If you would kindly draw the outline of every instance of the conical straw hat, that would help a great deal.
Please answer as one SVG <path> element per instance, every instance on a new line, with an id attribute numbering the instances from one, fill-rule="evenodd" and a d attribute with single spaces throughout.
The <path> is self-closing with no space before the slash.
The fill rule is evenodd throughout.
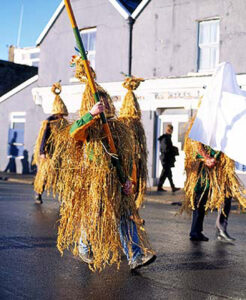
<path id="1" fill-rule="evenodd" d="M 129 90 L 128 91 L 124 98 L 122 106 L 120 110 L 119 116 L 123 118 L 136 118 L 140 119 L 141 117 L 141 112 L 139 104 L 134 93 L 133 94 L 133 90 L 136 90 L 140 84 L 145 79 L 133 77 L 127 77 L 123 83 L 122 86 Z"/>
<path id="2" fill-rule="evenodd" d="M 52 114 L 61 114 L 67 116 L 68 114 L 67 108 L 60 96 L 59 94 L 60 94 L 62 89 L 60 83 L 61 82 L 57 82 L 52 85 L 51 91 L 56 95 L 54 100 L 52 110 Z"/>
<path id="3" fill-rule="evenodd" d="M 75 77 L 80 80 L 80 82 L 84 83 L 86 84 L 82 99 L 80 111 L 80 116 L 82 116 L 92 109 L 91 108 L 95 105 L 95 100 L 92 93 L 87 79 L 83 61 L 80 56 L 73 56 L 71 61 L 71 65 L 76 67 L 75 73 Z M 102 86 L 95 82 L 97 90 L 101 99 L 102 97 L 105 107 L 105 113 L 107 118 L 114 117 L 115 115 L 115 108 L 113 104 L 113 102 L 110 96 L 107 92 L 108 91 L 104 90 Z M 96 78 L 96 74 L 91 66 L 91 71 L 93 78 Z"/>

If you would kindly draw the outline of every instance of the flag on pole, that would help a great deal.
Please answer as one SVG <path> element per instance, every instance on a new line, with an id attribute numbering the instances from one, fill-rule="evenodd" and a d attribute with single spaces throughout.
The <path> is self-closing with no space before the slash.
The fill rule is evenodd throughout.
<path id="1" fill-rule="evenodd" d="M 245 133 L 246 127 L 246 92 L 241 90 L 237 83 L 236 76 L 231 64 L 223 62 L 219 65 L 215 71 L 210 83 L 202 100 L 200 108 L 198 109 L 197 116 L 191 129 L 189 136 L 192 139 L 209 146 L 215 150 L 221 151 L 234 160 L 242 164 L 246 165 L 246 137 Z"/>

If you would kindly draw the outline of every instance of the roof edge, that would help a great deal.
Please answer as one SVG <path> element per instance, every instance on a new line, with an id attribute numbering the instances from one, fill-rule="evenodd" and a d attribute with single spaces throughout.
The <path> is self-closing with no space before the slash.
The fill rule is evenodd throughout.
<path id="1" fill-rule="evenodd" d="M 54 13 L 45 27 L 41 33 L 36 41 L 36 47 L 40 45 L 54 23 L 62 11 L 65 5 L 63 0 L 61 2 Z"/>
<path id="2" fill-rule="evenodd" d="M 114 7 L 123 17 L 123 18 L 128 19 L 131 15 L 129 11 L 119 2 L 121 1 L 115 0 L 109 0 L 109 1 Z"/>
<path id="3" fill-rule="evenodd" d="M 19 92 L 36 81 L 38 80 L 38 75 L 35 75 L 19 85 L 3 95 L 3 96 L 0 97 L 0 103 L 6 100 L 10 97 Z"/>

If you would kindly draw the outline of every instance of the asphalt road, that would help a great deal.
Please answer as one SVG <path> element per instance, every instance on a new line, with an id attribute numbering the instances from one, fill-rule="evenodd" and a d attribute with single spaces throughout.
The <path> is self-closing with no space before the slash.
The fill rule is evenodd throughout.
<path id="1" fill-rule="evenodd" d="M 87 265 L 76 259 L 68 251 L 62 258 L 56 248 L 56 235 L 59 205 L 56 201 L 46 197 L 42 206 L 34 204 L 31 185 L 4 182 L 0 180 L 0 299 L 108 299 L 236 299 L 246 299 L 246 214 L 231 214 L 229 222 L 230 234 L 237 239 L 234 245 L 216 241 L 214 228 L 216 213 L 207 215 L 204 226 L 204 233 L 210 238 L 209 242 L 195 243 L 189 242 L 188 235 L 190 224 L 190 218 L 186 216 L 175 216 L 179 207 L 166 204 L 148 202 L 141 212 L 146 221 L 146 229 L 148 233 L 153 247 L 157 252 L 158 257 L 155 263 L 132 275 L 129 269 L 125 259 L 118 272 L 115 267 L 108 268 L 101 273 L 93 273 L 88 269 Z"/>

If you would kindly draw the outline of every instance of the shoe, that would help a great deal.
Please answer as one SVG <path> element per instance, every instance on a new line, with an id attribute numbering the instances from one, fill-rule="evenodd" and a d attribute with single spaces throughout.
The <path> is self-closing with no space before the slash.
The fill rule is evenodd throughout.
<path id="1" fill-rule="evenodd" d="M 141 266 L 146 266 L 152 263 L 156 260 L 157 256 L 153 254 L 149 253 L 151 254 L 148 254 L 142 257 L 142 258 L 143 265 Z"/>
<path id="2" fill-rule="evenodd" d="M 91 254 L 88 252 L 84 254 L 80 253 L 79 252 L 79 257 L 80 257 L 82 261 L 88 264 L 92 264 L 93 262 L 93 258 L 92 254 Z"/>
<path id="3" fill-rule="evenodd" d="M 190 240 L 193 241 L 209 241 L 209 238 L 208 238 L 204 235 L 201 233 L 198 235 L 194 236 L 190 236 Z"/>
<path id="4" fill-rule="evenodd" d="M 173 189 L 172 187 L 172 191 L 173 193 L 180 190 L 180 188 L 178 188 L 174 187 Z"/>
<path id="5" fill-rule="evenodd" d="M 135 260 L 129 263 L 130 269 L 131 271 L 132 269 L 132 271 L 142 267 L 143 263 L 142 258 L 141 256 L 138 256 Z"/>
<path id="6" fill-rule="evenodd" d="M 160 192 L 166 192 L 168 191 L 162 188 L 163 187 L 158 187 L 157 191 Z"/>
<path id="7" fill-rule="evenodd" d="M 220 241 L 231 242 L 235 241 L 235 238 L 233 238 L 228 234 L 226 230 L 224 230 L 217 228 L 217 239 Z"/>
<path id="8" fill-rule="evenodd" d="M 152 263 L 156 260 L 156 255 L 150 254 L 146 254 L 148 255 L 144 255 L 137 257 L 134 261 L 130 263 L 130 268 L 131 270 L 135 270 L 148 265 Z"/>
<path id="9" fill-rule="evenodd" d="M 42 195 L 40 194 L 36 194 L 35 197 L 35 203 L 38 204 L 42 204 L 43 203 L 42 199 Z"/>

